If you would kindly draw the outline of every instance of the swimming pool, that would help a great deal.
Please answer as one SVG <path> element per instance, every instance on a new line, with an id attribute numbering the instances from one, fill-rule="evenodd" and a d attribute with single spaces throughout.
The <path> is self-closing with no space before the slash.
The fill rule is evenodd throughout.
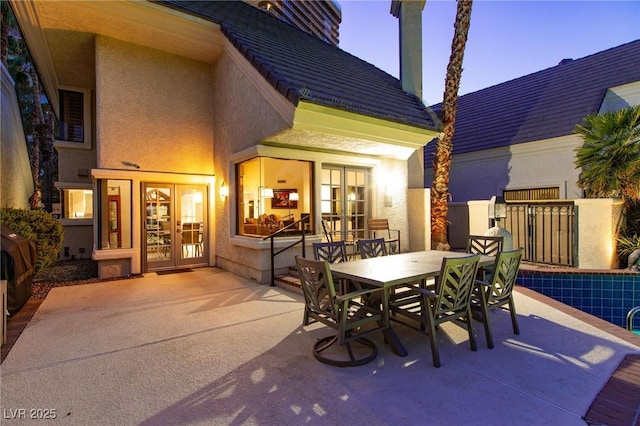
<path id="1" fill-rule="evenodd" d="M 519 273 L 518 284 L 612 323 L 626 329 L 626 315 L 633 308 L 640 305 L 640 274 L 622 271 L 602 272 L 556 270 L 537 270 L 521 269 Z"/>

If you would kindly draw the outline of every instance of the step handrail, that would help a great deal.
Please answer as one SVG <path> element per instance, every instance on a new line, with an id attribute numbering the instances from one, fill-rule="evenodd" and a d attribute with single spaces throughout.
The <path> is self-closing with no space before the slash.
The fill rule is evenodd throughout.
<path id="1" fill-rule="evenodd" d="M 263 237 L 264 240 L 270 239 L 271 269 L 271 281 L 270 286 L 275 286 L 275 257 L 285 251 L 301 243 L 302 245 L 302 258 L 306 257 L 305 246 L 306 248 L 305 239 L 305 229 L 304 222 L 309 221 L 309 216 L 305 216 L 298 220 L 282 228 L 267 236 Z M 286 246 L 276 252 L 274 244 L 274 238 L 284 233 L 288 229 L 297 228 L 298 223 L 300 225 L 301 233 L 301 239 L 297 240 Z"/>

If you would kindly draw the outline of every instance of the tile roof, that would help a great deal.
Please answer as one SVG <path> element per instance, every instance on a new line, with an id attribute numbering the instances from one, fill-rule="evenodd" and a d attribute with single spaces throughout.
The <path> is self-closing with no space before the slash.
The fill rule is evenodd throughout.
<path id="1" fill-rule="evenodd" d="M 556 66 L 459 97 L 453 142 L 453 155 L 507 146 L 515 144 L 558 137 L 572 134 L 574 127 L 590 113 L 597 112 L 608 88 L 640 80 L 640 39 L 580 59 L 563 61 Z M 425 166 L 431 167 L 435 143 L 429 143 L 425 149 Z M 442 104 L 431 106 L 436 113 L 440 113 Z"/>
<path id="2" fill-rule="evenodd" d="M 158 3 L 219 24 L 223 33 L 227 38 L 278 92 L 295 105 L 302 100 L 351 112 L 427 129 L 438 129 L 438 125 L 427 108 L 417 96 L 403 91 L 399 80 L 370 64 L 344 51 L 241 1 L 199 1 L 157 0 Z"/>

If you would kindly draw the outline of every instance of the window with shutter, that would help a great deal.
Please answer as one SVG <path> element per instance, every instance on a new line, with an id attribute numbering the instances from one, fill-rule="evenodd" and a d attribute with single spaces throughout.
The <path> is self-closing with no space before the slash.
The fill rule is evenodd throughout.
<path id="1" fill-rule="evenodd" d="M 59 126 L 60 130 L 59 135 L 59 139 L 64 141 L 84 143 L 84 98 L 83 93 L 64 90 L 60 90 L 60 100 L 61 106 L 60 110 L 61 118 Z"/>
<path id="2" fill-rule="evenodd" d="M 84 95 L 80 92 L 74 92 L 67 90 L 60 90 L 60 132 L 59 137 L 61 141 L 84 143 Z"/>
<path id="3" fill-rule="evenodd" d="M 79 149 L 91 149 L 91 95 L 90 90 L 86 89 L 69 87 L 59 87 L 60 115 L 55 146 Z"/>

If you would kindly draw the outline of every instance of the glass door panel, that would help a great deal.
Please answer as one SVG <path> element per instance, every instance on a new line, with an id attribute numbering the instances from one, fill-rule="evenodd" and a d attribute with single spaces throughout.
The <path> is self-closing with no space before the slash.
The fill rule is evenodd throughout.
<path id="1" fill-rule="evenodd" d="M 172 243 L 173 239 L 172 224 L 172 215 L 173 211 L 171 198 L 172 190 L 171 186 L 162 186 L 148 185 L 145 190 L 145 237 L 144 241 L 145 245 L 146 261 L 149 269 L 153 269 L 173 265 L 173 250 Z"/>
<path id="2" fill-rule="evenodd" d="M 203 266 L 207 264 L 206 259 L 206 201 L 207 187 L 166 184 L 146 184 L 144 191 L 145 195 L 144 230 L 143 248 L 146 258 L 146 265 L 145 270 L 165 270 L 188 266 Z"/>
<path id="3" fill-rule="evenodd" d="M 337 166 L 325 166 L 322 171 L 321 194 L 321 208 L 322 218 L 332 234 L 334 240 L 341 240 L 352 241 L 365 237 L 365 228 L 367 205 L 366 194 L 368 171 L 361 169 L 353 169 Z"/>
<path id="4" fill-rule="evenodd" d="M 205 204 L 206 187 L 178 186 L 178 201 L 179 215 L 180 219 L 178 223 L 180 230 L 180 238 L 181 244 L 179 256 L 180 264 L 190 264 L 204 262 L 206 245 L 204 240 Z"/>

